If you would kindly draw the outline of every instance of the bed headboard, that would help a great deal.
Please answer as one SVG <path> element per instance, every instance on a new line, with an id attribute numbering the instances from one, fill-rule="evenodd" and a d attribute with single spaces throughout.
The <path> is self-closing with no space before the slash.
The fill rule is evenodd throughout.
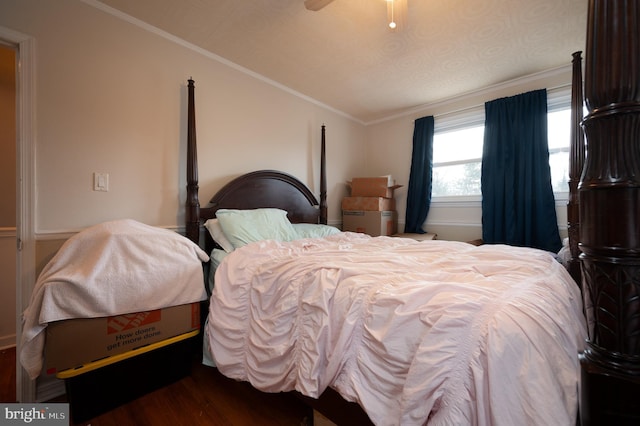
<path id="1" fill-rule="evenodd" d="M 299 180 L 290 174 L 274 170 L 263 170 L 251 172 L 237 177 L 228 183 L 215 194 L 207 206 L 203 207 L 199 205 L 197 154 L 195 126 L 195 106 L 194 81 L 189 78 L 188 85 L 187 183 L 187 195 L 185 221 L 187 238 L 199 244 L 200 234 L 200 225 L 209 219 L 215 217 L 216 210 L 225 208 L 233 209 L 277 208 L 287 211 L 289 220 L 293 223 L 312 223 L 327 224 L 326 178 L 325 125 L 321 127 L 320 200 Z M 205 246 L 208 250 L 211 242 L 207 236 Z"/>
<path id="2" fill-rule="evenodd" d="M 278 208 L 287 211 L 289 220 L 293 223 L 320 223 L 320 215 L 319 204 L 313 193 L 301 182 L 296 178 L 283 172 L 272 170 L 261 170 L 242 175 L 232 180 L 216 193 L 210 201 L 208 207 L 199 209 L 201 222 L 213 217 L 218 209 L 244 209 L 267 208 Z"/>

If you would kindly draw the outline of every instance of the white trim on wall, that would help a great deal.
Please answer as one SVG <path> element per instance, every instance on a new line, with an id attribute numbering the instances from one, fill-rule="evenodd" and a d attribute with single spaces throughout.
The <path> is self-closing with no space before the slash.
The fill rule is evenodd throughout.
<path id="1" fill-rule="evenodd" d="M 109 14 L 182 46 L 197 52 L 208 58 L 212 59 L 263 82 L 273 86 L 281 90 L 306 101 L 335 113 L 350 120 L 364 125 L 365 123 L 358 119 L 348 114 L 292 89 L 278 82 L 239 65 L 210 51 L 204 49 L 147 23 L 109 6 L 97 0 L 80 0 L 87 4 Z"/>
<path id="2" fill-rule="evenodd" d="M 16 343 L 16 336 L 17 335 L 13 334 L 12 335 L 0 336 L 0 350 L 3 350 L 15 347 L 16 346 L 15 341 Z"/>
<path id="3" fill-rule="evenodd" d="M 82 231 L 88 228 L 79 228 L 75 229 L 64 229 L 60 230 L 40 231 L 35 233 L 34 236 L 36 241 L 43 241 L 64 240 L 68 239 Z M 174 231 L 183 235 L 185 234 L 185 226 L 155 226 L 155 227 Z"/>
<path id="4" fill-rule="evenodd" d="M 434 221 L 430 222 L 428 221 L 425 223 L 427 227 L 433 226 L 444 227 L 451 227 L 472 228 L 482 228 L 482 223 L 475 223 L 456 221 Z"/>
<path id="5" fill-rule="evenodd" d="M 16 231 L 16 227 L 0 227 L 0 238 L 15 237 L 16 237 L 17 233 Z"/>
<path id="6" fill-rule="evenodd" d="M 496 84 L 486 87 L 464 93 L 454 97 L 417 106 L 403 111 L 397 114 L 369 122 L 363 124 L 367 126 L 381 123 L 399 118 L 413 116 L 425 110 L 437 110 L 448 105 L 455 104 L 463 102 L 467 99 L 473 98 L 508 88 L 523 86 L 529 83 L 544 79 L 552 78 L 558 75 L 565 74 L 571 70 L 571 64 L 543 71 Z M 450 111 L 435 117 L 441 117 L 444 115 L 456 114 L 469 111 L 479 107 L 483 108 L 484 104 L 479 105 L 471 105 L 459 110 Z M 570 87 L 570 82 L 565 85 L 546 89 L 550 91 L 562 90 Z"/>

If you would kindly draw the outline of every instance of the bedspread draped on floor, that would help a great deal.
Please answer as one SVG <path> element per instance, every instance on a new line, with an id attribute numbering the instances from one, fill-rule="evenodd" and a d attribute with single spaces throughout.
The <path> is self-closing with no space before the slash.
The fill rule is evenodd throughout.
<path id="1" fill-rule="evenodd" d="M 285 243 L 266 241 L 250 244 L 225 257 L 217 271 L 206 333 L 214 361 L 222 373 L 268 392 L 295 390 L 315 398 L 329 386 L 339 391 L 345 399 L 358 402 L 377 425 L 410 425 L 420 424 L 453 425 L 575 424 L 579 367 L 577 355 L 586 335 L 579 290 L 564 268 L 548 253 L 539 250 L 498 245 L 474 246 L 460 242 L 438 241 L 418 242 L 406 239 L 385 237 L 372 238 L 362 234 L 343 233 L 322 239 L 307 239 Z"/>

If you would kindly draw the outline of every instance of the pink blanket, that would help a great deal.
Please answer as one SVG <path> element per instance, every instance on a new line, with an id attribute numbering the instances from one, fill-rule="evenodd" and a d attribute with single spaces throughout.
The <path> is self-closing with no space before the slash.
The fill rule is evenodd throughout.
<path id="1" fill-rule="evenodd" d="M 343 233 L 322 239 L 309 239 L 283 243 L 272 241 L 254 242 L 226 256 L 217 270 L 206 335 L 212 356 L 220 371 L 231 378 L 247 381 L 260 390 L 271 392 L 294 390 L 317 398 L 328 386 L 337 390 L 345 399 L 359 403 L 375 424 L 386 425 L 517 425 L 576 424 L 579 368 L 577 356 L 586 336 L 579 290 L 564 268 L 548 253 L 532 249 L 488 245 L 477 247 L 461 242 L 435 241 L 418 242 L 407 239 L 385 237 L 371 238 L 361 234 Z"/>

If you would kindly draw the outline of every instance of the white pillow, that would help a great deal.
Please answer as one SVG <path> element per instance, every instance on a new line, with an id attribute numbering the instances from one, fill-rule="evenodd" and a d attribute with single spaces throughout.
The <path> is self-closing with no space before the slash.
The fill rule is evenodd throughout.
<path id="1" fill-rule="evenodd" d="M 287 212 L 283 210 L 274 208 L 264 208 L 260 209 L 239 210 L 229 209 L 220 209 L 215 213 L 224 232 L 224 234 L 232 244 L 234 248 L 239 248 L 249 243 L 264 240 L 289 241 L 295 238 L 296 232 L 287 217 Z"/>
<path id="2" fill-rule="evenodd" d="M 226 252 L 229 253 L 234 250 L 234 246 L 225 235 L 223 230 L 218 219 L 214 218 L 206 221 L 204 225 L 209 232 L 214 241 Z"/>

